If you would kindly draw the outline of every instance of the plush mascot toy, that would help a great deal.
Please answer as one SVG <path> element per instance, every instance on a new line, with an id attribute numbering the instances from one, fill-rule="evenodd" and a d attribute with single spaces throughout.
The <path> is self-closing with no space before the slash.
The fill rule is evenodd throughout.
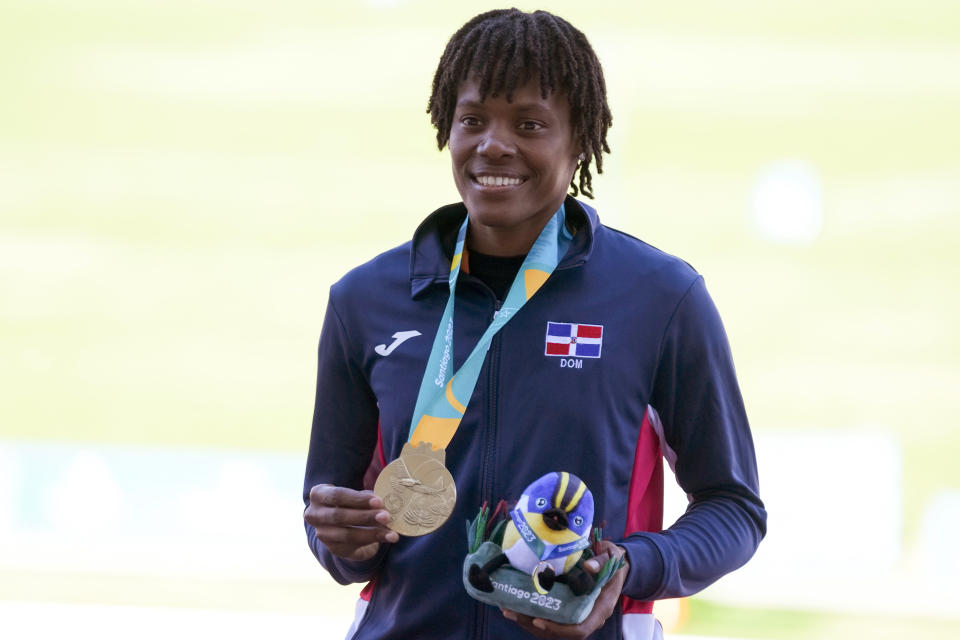
<path id="1" fill-rule="evenodd" d="M 510 517 L 503 532 L 502 553 L 492 558 L 482 566 L 473 563 L 469 569 L 469 583 L 479 591 L 490 592 L 494 589 L 489 575 L 506 563 L 531 577 L 535 590 L 541 594 L 547 594 L 556 582 L 566 584 L 575 595 L 579 596 L 592 590 L 595 584 L 594 577 L 577 564 L 584 550 L 589 547 L 594 511 L 593 496 L 582 480 L 569 472 L 554 472 L 543 476 L 525 488 L 515 508 L 509 513 Z"/>

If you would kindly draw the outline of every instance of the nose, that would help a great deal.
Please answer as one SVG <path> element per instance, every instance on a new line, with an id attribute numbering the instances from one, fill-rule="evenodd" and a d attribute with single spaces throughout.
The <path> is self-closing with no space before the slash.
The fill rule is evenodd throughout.
<path id="1" fill-rule="evenodd" d="M 543 520 L 547 527 L 553 530 L 559 531 L 567 528 L 569 523 L 568 522 L 567 514 L 562 509 L 554 508 L 549 509 L 543 513 Z"/>
<path id="2" fill-rule="evenodd" d="M 505 126 L 491 125 L 487 129 L 477 148 L 478 155 L 488 158 L 493 159 L 512 156 L 516 151 L 515 145 L 510 131 Z"/>

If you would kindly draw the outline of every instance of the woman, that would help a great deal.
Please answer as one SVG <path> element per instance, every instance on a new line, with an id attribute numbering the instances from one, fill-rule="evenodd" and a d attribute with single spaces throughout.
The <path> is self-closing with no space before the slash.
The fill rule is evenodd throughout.
<path id="1" fill-rule="evenodd" d="M 449 146 L 454 178 L 463 202 L 437 209 L 415 231 L 413 240 L 353 270 L 332 287 L 320 343 L 317 397 L 304 489 L 306 534 L 318 561 L 341 583 L 368 581 L 352 633 L 354 638 L 489 638 L 538 637 L 653 638 L 661 634 L 650 610 L 655 599 L 690 595 L 749 560 L 765 531 L 765 513 L 759 497 L 753 446 L 723 327 L 700 277 L 686 263 L 599 223 L 596 211 L 572 196 L 592 196 L 591 163 L 600 171 L 610 119 L 601 67 L 585 36 L 560 17 L 511 9 L 479 14 L 453 35 L 437 67 L 428 108 L 440 147 Z M 590 615 L 580 625 L 562 625 L 471 601 L 460 583 L 466 549 L 464 525 L 483 503 L 517 499 L 527 482 L 560 469 L 578 474 L 594 494 L 597 524 L 605 522 L 605 554 L 623 555 L 627 563 L 603 589 Z M 407 456 L 405 447 L 432 443 L 457 486 L 451 517 L 433 533 L 415 537 L 398 535 L 382 498 L 363 487 L 371 456 L 382 464 Z M 662 532 L 662 459 L 667 458 L 692 503 L 684 517 Z"/>

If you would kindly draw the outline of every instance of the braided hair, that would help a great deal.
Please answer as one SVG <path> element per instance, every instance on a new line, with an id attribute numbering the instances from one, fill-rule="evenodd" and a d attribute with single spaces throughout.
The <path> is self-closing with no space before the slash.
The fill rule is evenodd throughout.
<path id="1" fill-rule="evenodd" d="M 602 173 L 602 152 L 611 152 L 605 136 L 613 120 L 606 99 L 606 87 L 600 63 L 585 35 L 563 19 L 545 11 L 525 12 L 513 8 L 486 12 L 469 20 L 449 39 L 434 76 L 427 110 L 437 131 L 438 148 L 442 150 L 448 143 L 460 84 L 474 73 L 479 79 L 480 97 L 504 95 L 509 102 L 517 88 L 538 77 L 542 97 L 546 99 L 554 90 L 566 93 L 571 109 L 571 122 L 575 138 L 584 156 L 569 185 L 573 195 L 593 196 L 590 162 L 595 158 L 597 172 Z"/>

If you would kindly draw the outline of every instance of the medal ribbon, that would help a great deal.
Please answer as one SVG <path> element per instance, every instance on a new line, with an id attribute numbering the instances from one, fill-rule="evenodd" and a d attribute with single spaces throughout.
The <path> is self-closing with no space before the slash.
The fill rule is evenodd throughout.
<path id="1" fill-rule="evenodd" d="M 487 352 L 494 336 L 540 288 L 554 270 L 568 248 L 572 237 L 565 225 L 565 210 L 563 204 L 547 223 L 524 260 L 506 296 L 503 304 L 459 370 L 453 373 L 453 324 L 456 286 L 464 250 L 469 215 L 460 227 L 449 276 L 449 296 L 438 328 L 420 387 L 410 428 L 409 441 L 414 445 L 428 441 L 434 449 L 445 449 L 458 428 L 476 384 Z"/>

